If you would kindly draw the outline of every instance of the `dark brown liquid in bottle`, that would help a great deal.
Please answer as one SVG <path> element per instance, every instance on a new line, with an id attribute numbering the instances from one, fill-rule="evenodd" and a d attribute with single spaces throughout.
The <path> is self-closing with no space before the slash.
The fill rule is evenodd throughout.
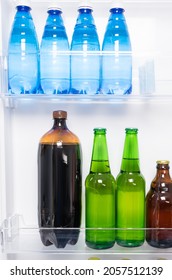
<path id="1" fill-rule="evenodd" d="M 146 219 L 146 224 L 147 228 L 151 228 L 153 229 L 147 230 L 146 239 L 149 244 L 154 247 L 161 248 L 165 248 L 172 247 L 172 181 L 167 170 L 158 170 L 157 174 L 151 185 L 151 188 L 148 193 L 146 199 L 146 212 L 147 210 Z"/>
<path id="2" fill-rule="evenodd" d="M 38 211 L 39 223 L 41 239 L 43 244 L 47 246 L 53 244 L 58 248 L 64 248 L 67 243 L 75 245 L 79 236 L 79 229 L 81 221 L 81 192 L 82 186 L 81 163 L 81 154 L 80 147 L 75 138 L 75 143 L 69 143 L 58 141 L 55 143 L 45 143 L 47 138 L 46 134 L 39 145 L 38 156 Z M 58 134 L 58 130 L 48 134 L 50 139 L 52 133 L 53 138 L 55 133 Z M 62 130 L 60 130 L 61 134 Z M 65 131 L 63 131 L 64 135 Z"/>

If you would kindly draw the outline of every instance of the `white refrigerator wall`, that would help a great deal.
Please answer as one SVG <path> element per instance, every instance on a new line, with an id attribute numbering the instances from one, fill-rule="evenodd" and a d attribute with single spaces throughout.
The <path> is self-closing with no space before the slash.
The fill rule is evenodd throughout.
<path id="1" fill-rule="evenodd" d="M 68 110 L 68 126 L 80 139 L 82 145 L 83 155 L 83 212 L 84 210 L 84 180 L 89 171 L 93 138 L 93 127 L 107 127 L 107 137 L 111 170 L 115 177 L 119 172 L 122 155 L 125 134 L 124 131 L 125 127 L 139 127 L 139 142 L 141 170 L 145 177 L 148 188 L 155 174 L 156 159 L 168 159 L 172 162 L 172 145 L 171 147 L 172 136 L 169 129 L 171 125 L 171 120 L 172 116 L 171 109 L 171 104 L 163 104 L 159 103 L 155 104 L 102 104 L 88 104 L 84 103 L 74 104 L 55 101 L 53 104 L 45 104 L 42 102 L 28 101 L 24 102 L 20 100 L 14 109 L 7 112 L 11 127 L 6 126 L 6 130 L 7 158 L 8 156 L 6 178 L 7 182 L 6 191 L 6 195 L 7 217 L 17 213 L 23 216 L 26 225 L 37 225 L 37 151 L 39 139 L 52 125 L 52 111 L 58 109 Z"/>
<path id="2" fill-rule="evenodd" d="M 37 226 L 37 153 L 39 140 L 43 134 L 52 127 L 52 111 L 60 109 L 68 111 L 68 127 L 80 138 L 83 154 L 83 212 L 82 223 L 84 227 L 84 182 L 90 166 L 93 141 L 93 127 L 107 127 L 107 138 L 110 163 L 112 174 L 116 177 L 120 169 L 126 127 L 137 127 L 139 131 L 139 144 L 141 171 L 145 177 L 148 190 L 156 171 L 156 160 L 165 159 L 170 160 L 172 166 L 172 134 L 171 130 L 172 116 L 172 35 L 170 31 L 172 24 L 172 1 L 133 1 L 124 1 L 126 13 L 125 14 L 131 38 L 133 53 L 133 95 L 138 95 L 136 99 L 129 98 L 113 99 L 72 99 L 56 97 L 52 98 L 36 97 L 5 97 L 0 103 L 1 131 L 0 144 L 1 160 L 0 164 L 2 176 L 0 189 L 1 201 L 1 221 L 10 216 L 17 214 L 21 215 L 26 226 L 31 225 Z M 1 27 L 2 38 L 0 45 L 3 52 L 3 56 L 7 54 L 7 48 L 11 25 L 15 14 L 15 1 L 1 0 Z M 94 9 L 94 16 L 101 44 L 109 14 L 110 1 L 92 1 Z M 77 8 L 80 1 L 59 1 L 63 11 L 63 17 L 70 42 L 77 15 Z M 47 15 L 47 9 L 49 1 L 36 1 L 31 1 L 33 18 L 40 42 Z M 141 88 L 147 83 L 147 90 L 145 97 L 139 98 L 140 93 L 145 91 Z M 5 116 L 5 134 L 3 128 L 3 116 Z M 6 167 L 5 180 L 3 176 L 5 166 Z M 4 157 L 4 141 L 5 147 L 6 161 Z"/>

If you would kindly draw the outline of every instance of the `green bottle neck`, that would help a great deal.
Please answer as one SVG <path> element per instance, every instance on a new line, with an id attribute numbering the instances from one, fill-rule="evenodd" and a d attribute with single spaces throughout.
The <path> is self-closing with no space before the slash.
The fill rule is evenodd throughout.
<path id="1" fill-rule="evenodd" d="M 126 136 L 124 146 L 123 157 L 121 167 L 121 172 L 127 172 L 136 173 L 140 173 L 140 172 L 139 153 L 138 148 L 137 129 L 126 129 Z"/>
<path id="2" fill-rule="evenodd" d="M 109 162 L 107 145 L 106 138 L 106 130 L 104 129 L 95 129 L 94 132 L 94 139 L 91 164 L 90 171 L 90 173 L 110 173 L 110 169 Z"/>

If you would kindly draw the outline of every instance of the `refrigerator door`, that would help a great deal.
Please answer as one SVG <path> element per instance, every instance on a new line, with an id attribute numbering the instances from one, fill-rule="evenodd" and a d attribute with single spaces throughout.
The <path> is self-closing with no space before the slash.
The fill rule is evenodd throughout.
<path id="1" fill-rule="evenodd" d="M 172 23 L 171 11 L 172 7 L 172 0 L 164 1 L 128 0 L 124 1 L 126 18 L 131 38 L 133 66 L 132 73 L 133 90 L 131 95 L 120 96 L 110 95 L 58 95 L 34 94 L 12 95 L 8 94 L 7 69 L 8 40 L 15 13 L 15 1 L 1 0 L 0 5 L 0 39 L 1 72 L 0 115 L 0 223 L 1 240 L 0 251 L 0 258 L 33 259 L 37 258 L 72 259 L 88 259 L 94 255 L 102 259 L 120 259 L 124 258 L 139 259 L 154 259 L 163 258 L 172 259 L 172 249 L 158 249 L 148 246 L 145 241 L 143 246 L 136 248 L 124 248 L 115 244 L 112 249 L 96 251 L 86 247 L 85 242 L 85 179 L 89 172 L 93 141 L 93 129 L 97 127 L 105 127 L 107 131 L 107 139 L 110 165 L 112 173 L 116 178 L 120 170 L 126 127 L 138 127 L 139 148 L 141 171 L 146 181 L 146 193 L 149 189 L 151 181 L 155 175 L 156 160 L 172 160 L 171 144 L 172 136 L 171 128 L 172 108 L 172 36 L 169 32 L 169 27 Z M 53 110 L 64 110 L 68 112 L 68 127 L 79 137 L 82 146 L 83 162 L 82 209 L 82 220 L 79 241 L 75 246 L 67 245 L 65 249 L 57 249 L 53 246 L 45 247 L 41 242 L 39 234 L 38 219 L 38 175 L 37 158 L 39 141 L 42 135 L 52 127 L 52 114 Z M 95 0 L 91 2 L 100 42 L 101 45 L 109 16 L 111 1 L 103 0 Z M 64 22 L 70 43 L 78 12 L 79 1 L 73 0 L 57 1 L 62 8 Z M 31 0 L 31 11 L 40 43 L 47 15 L 48 0 Z M 101 51 L 99 55 L 105 55 Z"/>

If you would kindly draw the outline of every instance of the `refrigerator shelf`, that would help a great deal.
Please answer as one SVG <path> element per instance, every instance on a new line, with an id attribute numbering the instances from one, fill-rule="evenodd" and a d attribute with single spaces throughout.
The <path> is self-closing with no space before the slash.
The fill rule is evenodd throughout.
<path id="1" fill-rule="evenodd" d="M 123 3 L 149 3 L 147 2 L 152 3 L 171 3 L 172 1 L 172 0 L 123 0 Z M 113 0 L 90 0 L 88 1 L 92 4 L 109 3 L 108 4 L 113 2 L 111 1 Z M 82 1 L 80 0 L 58 0 L 58 3 L 79 3 Z M 49 0 L 30 0 L 31 3 L 49 3 Z M 8 2 L 16 4 L 16 0 L 8 0 Z"/>
<path id="2" fill-rule="evenodd" d="M 132 93 L 128 95 L 124 95 L 106 94 L 101 92 L 97 94 L 93 93 L 88 95 L 84 94 L 51 94 L 41 93 L 41 89 L 38 94 L 16 94 L 8 93 L 8 84 L 7 57 L 5 56 L 0 57 L 0 77 L 1 75 L 0 84 L 0 97 L 5 99 L 6 101 L 13 102 L 12 100 L 17 100 L 22 99 L 27 100 L 38 99 L 42 102 L 50 100 L 58 101 L 60 102 L 64 100 L 71 103 L 75 102 L 79 103 L 86 102 L 100 102 L 105 103 L 110 101 L 115 103 L 126 102 L 133 102 L 137 101 L 142 102 L 149 100 L 170 99 L 172 92 L 172 78 L 171 74 L 172 56 L 172 52 L 167 52 L 166 54 L 160 53 L 153 54 L 150 50 L 150 52 L 141 53 L 133 52 L 132 57 L 133 62 L 132 73 Z M 104 52 L 100 52 L 96 54 L 101 56 L 106 54 Z M 75 52 L 79 55 L 83 55 L 83 52 Z M 96 53 L 90 52 L 89 55 L 93 56 Z M 112 55 L 111 51 L 106 53 L 109 55 Z M 121 53 L 120 56 L 126 55 L 126 53 Z M 66 51 L 63 55 L 67 55 Z M 69 54 L 72 55 L 72 52 Z M 101 78 L 100 81 L 101 84 Z"/>
<path id="3" fill-rule="evenodd" d="M 85 228 L 79 228 L 80 232 L 78 242 L 74 245 L 67 244 L 65 248 L 57 248 L 53 245 L 49 246 L 44 246 L 41 241 L 38 227 L 23 227 L 20 223 L 20 216 L 16 215 L 17 216 L 12 217 L 5 221 L 1 229 L 1 239 L 0 258 L 8 258 L 8 254 L 12 256 L 14 253 L 19 259 L 22 255 L 22 259 L 29 258 L 37 258 L 38 256 L 42 258 L 49 256 L 49 258 L 60 259 L 70 259 L 72 256 L 72 259 L 88 259 L 92 257 L 96 257 L 100 259 L 167 259 L 172 259 L 172 248 L 155 248 L 147 244 L 146 240 L 143 245 L 139 247 L 135 247 L 131 248 L 127 247 L 122 247 L 115 243 L 113 247 L 108 249 L 104 249 L 98 250 L 87 247 L 85 243 Z M 59 241 L 65 238 L 65 232 L 70 229 L 55 228 L 50 230 L 60 230 L 61 234 L 58 235 Z M 149 229 L 151 231 L 163 231 L 168 230 L 166 229 Z M 171 235 L 172 237 L 172 229 L 168 229 Z M 127 229 L 127 232 L 129 232 L 134 229 Z M 5 227 L 5 224 L 8 224 L 8 227 Z M 102 229 L 105 231 L 110 229 Z M 145 233 L 148 229 L 144 229 Z M 50 229 L 44 229 L 45 231 Z M 86 229 L 89 230 L 94 230 L 92 229 Z M 116 232 L 116 229 L 113 230 Z"/>
<path id="4" fill-rule="evenodd" d="M 75 95 L 71 94 L 63 95 L 60 94 L 56 95 L 37 94 L 13 95 L 8 95 L 8 94 L 0 96 L 6 108 L 15 108 L 20 104 L 24 104 L 29 105 L 28 106 L 33 104 L 35 105 L 39 103 L 40 104 L 46 105 L 51 104 L 78 104 L 105 104 L 109 105 L 114 104 L 136 104 L 141 103 L 139 104 L 150 103 L 167 103 L 172 102 L 172 92 L 170 96 L 170 94 L 162 94 L 138 95 L 134 94 L 128 95 L 104 95 L 100 94 L 94 95 L 79 95 L 81 94 Z"/>
<path id="5" fill-rule="evenodd" d="M 157 3 L 163 3 L 161 4 L 168 3 L 172 3 L 172 0 L 140 0 L 123 0 L 123 3 L 126 4 L 136 4 Z M 112 0 L 90 0 L 90 2 L 92 5 L 101 4 L 108 4 L 108 5 L 112 3 Z M 59 0 L 58 3 L 60 4 L 64 4 L 62 3 L 66 4 L 64 5 L 72 3 L 73 4 L 80 4 L 81 2 L 81 0 Z M 32 5 L 33 4 L 42 3 L 48 3 L 49 5 L 49 1 L 47 0 L 31 0 Z M 15 5 L 16 0 L 8 0 L 10 1 Z"/>

